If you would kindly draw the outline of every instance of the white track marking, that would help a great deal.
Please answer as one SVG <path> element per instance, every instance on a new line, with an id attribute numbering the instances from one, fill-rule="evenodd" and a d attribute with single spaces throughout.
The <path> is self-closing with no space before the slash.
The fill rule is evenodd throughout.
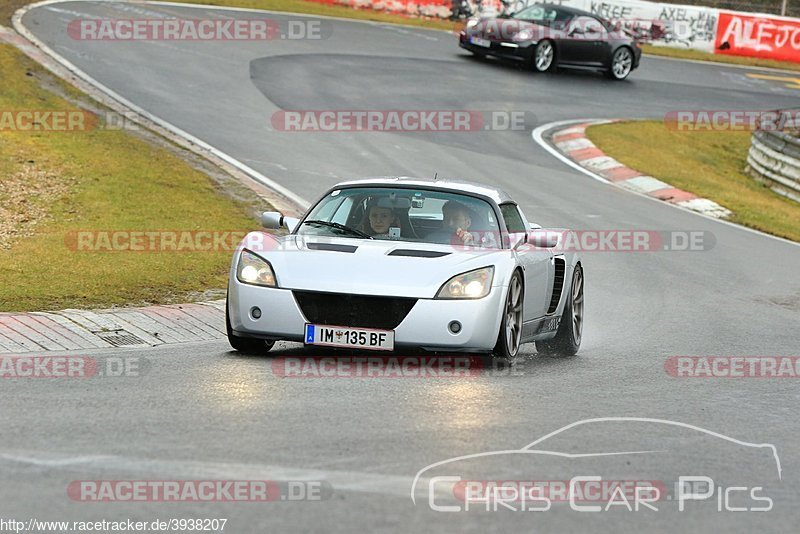
<path id="1" fill-rule="evenodd" d="M 542 138 L 545 132 L 565 125 L 582 123 L 603 124 L 611 122 L 610 120 L 580 119 L 571 120 L 557 121 L 541 125 L 532 131 L 532 138 L 537 144 L 549 153 L 570 167 L 596 180 L 609 185 L 616 185 L 603 177 L 581 166 L 560 152 Z M 800 247 L 800 243 L 769 234 L 699 212 L 677 204 L 666 202 L 654 197 L 628 189 L 624 189 L 631 193 L 656 202 L 662 205 L 666 205 L 703 218 L 760 236 L 775 240 L 798 247 Z"/>
<path id="2" fill-rule="evenodd" d="M 112 472 L 116 476 L 123 474 L 136 477 L 156 476 L 160 479 L 206 479 L 296 481 L 325 481 L 331 484 L 334 492 L 343 491 L 406 497 L 413 477 L 362 472 L 290 467 L 275 465 L 163 459 L 153 459 L 112 455 L 73 455 L 38 451 L 32 452 L 2 451 L 0 455 L 0 463 L 67 469 L 71 471 L 78 469 L 88 475 L 100 472 Z"/>

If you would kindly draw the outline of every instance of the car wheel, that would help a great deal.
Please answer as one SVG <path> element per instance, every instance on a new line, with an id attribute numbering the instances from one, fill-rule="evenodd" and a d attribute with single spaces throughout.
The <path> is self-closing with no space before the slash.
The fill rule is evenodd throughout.
<path id="1" fill-rule="evenodd" d="M 613 80 L 622 81 L 630 74 L 633 64 L 633 55 L 630 49 L 624 46 L 616 50 L 613 54 L 610 67 L 606 72 L 607 76 Z"/>
<path id="2" fill-rule="evenodd" d="M 524 289 L 519 271 L 515 271 L 511 279 L 503 311 L 503 315 L 496 345 L 493 353 L 494 357 L 504 361 L 510 361 L 515 358 L 519 350 L 521 343 L 522 334 Z"/>
<path id="3" fill-rule="evenodd" d="M 534 49 L 533 58 L 533 69 L 538 72 L 546 72 L 554 69 L 555 61 L 555 48 L 552 41 L 546 39 L 539 42 Z"/>
<path id="4" fill-rule="evenodd" d="M 240 337 L 233 335 L 229 315 L 227 302 L 226 298 L 226 329 L 228 341 L 232 348 L 239 352 L 251 354 L 260 354 L 268 352 L 274 345 L 274 341 L 269 341 L 261 339 Z"/>
<path id="5" fill-rule="evenodd" d="M 536 341 L 537 352 L 544 354 L 562 356 L 571 356 L 577 353 L 581 343 L 584 315 L 584 280 L 582 267 L 577 265 L 574 272 L 570 291 L 556 336 L 550 340 Z"/>

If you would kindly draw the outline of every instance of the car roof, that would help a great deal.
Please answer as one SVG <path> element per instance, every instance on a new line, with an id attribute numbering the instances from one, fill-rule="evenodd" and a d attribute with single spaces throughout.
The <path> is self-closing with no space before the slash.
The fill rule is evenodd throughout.
<path id="1" fill-rule="evenodd" d="M 525 9 L 534 5 L 555 9 L 563 12 L 568 13 L 574 16 L 586 16 L 597 19 L 600 18 L 594 14 L 574 7 L 561 5 L 549 4 L 537 3 L 528 5 Z"/>
<path id="2" fill-rule="evenodd" d="M 570 13 L 576 16 L 587 16 L 593 18 L 599 18 L 598 16 L 590 12 L 572 7 L 564 6 L 558 6 L 558 9 L 565 12 Z"/>
<path id="3" fill-rule="evenodd" d="M 514 201 L 504 190 L 489 185 L 462 180 L 446 179 L 431 179 L 408 177 L 376 177 L 347 181 L 338 183 L 334 188 L 360 186 L 383 186 L 414 187 L 471 194 L 488 198 L 498 204 Z"/>

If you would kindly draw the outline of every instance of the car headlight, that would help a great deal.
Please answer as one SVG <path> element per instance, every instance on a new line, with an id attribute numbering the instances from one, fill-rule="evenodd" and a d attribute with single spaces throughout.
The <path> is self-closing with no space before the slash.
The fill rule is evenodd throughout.
<path id="1" fill-rule="evenodd" d="M 477 19 L 471 19 L 466 22 L 466 27 L 467 29 L 471 28 L 475 26 L 479 23 L 479 20 Z"/>
<path id="2" fill-rule="evenodd" d="M 529 29 L 524 29 L 515 34 L 514 39 L 514 40 L 518 41 L 522 41 L 531 40 L 533 37 L 533 31 Z"/>
<path id="3" fill-rule="evenodd" d="M 442 286 L 436 296 L 437 299 L 477 299 L 482 298 L 489 294 L 493 279 L 494 267 L 487 267 L 454 276 Z"/>
<path id="4" fill-rule="evenodd" d="M 240 256 L 237 267 L 237 279 L 243 283 L 268 287 L 277 287 L 276 277 L 270 263 L 250 251 L 245 249 Z"/>

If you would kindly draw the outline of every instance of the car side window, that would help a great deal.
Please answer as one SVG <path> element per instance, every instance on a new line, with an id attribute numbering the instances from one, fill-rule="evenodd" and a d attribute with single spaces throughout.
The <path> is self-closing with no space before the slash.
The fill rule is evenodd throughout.
<path id="1" fill-rule="evenodd" d="M 611 32 L 616 31 L 618 25 L 614 24 L 613 24 L 609 21 L 604 19 L 600 19 L 599 21 L 603 28 L 605 32 Z"/>
<path id="2" fill-rule="evenodd" d="M 603 33 L 604 29 L 598 20 L 588 17 L 584 17 L 584 30 L 585 34 L 590 34 L 595 35 Z"/>
<path id="3" fill-rule="evenodd" d="M 569 32 L 578 36 L 583 35 L 591 35 L 595 36 L 599 34 L 603 33 L 603 27 L 596 19 L 583 16 L 574 19 L 571 24 Z"/>
<path id="4" fill-rule="evenodd" d="M 514 204 L 504 204 L 500 206 L 502 215 L 506 225 L 506 230 L 510 233 L 515 233 L 526 232 L 525 224 L 516 205 Z"/>

